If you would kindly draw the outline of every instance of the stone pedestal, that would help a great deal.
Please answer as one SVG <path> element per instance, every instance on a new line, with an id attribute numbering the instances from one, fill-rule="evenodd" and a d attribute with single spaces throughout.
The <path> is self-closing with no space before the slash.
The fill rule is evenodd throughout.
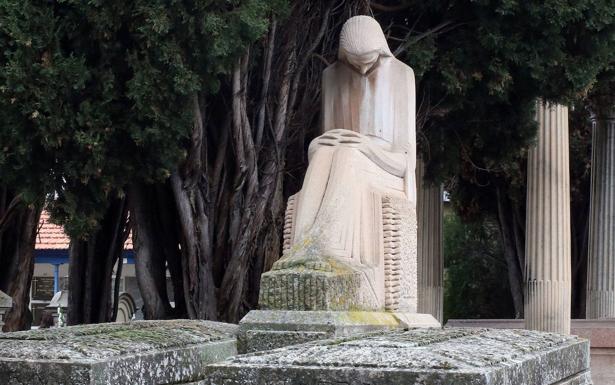
<path id="1" fill-rule="evenodd" d="M 439 328 L 440 324 L 429 314 L 349 311 L 295 311 L 273 310 L 261 310 L 259 311 L 252 311 L 242 319 L 239 325 L 238 340 L 238 352 L 245 353 L 266 350 L 312 341 L 340 337 L 346 337 L 363 333 L 401 329 L 409 327 L 416 327 Z"/>
<path id="2" fill-rule="evenodd" d="M 504 384 L 561 385 L 591 385 L 589 367 L 589 345 L 587 341 L 568 336 L 524 330 L 458 329 L 414 329 L 407 331 L 399 331 L 321 341 L 263 352 L 237 356 L 207 367 L 208 376 L 202 385 L 289 385 L 294 384 L 309 385 L 332 384 L 361 385 L 425 384 L 434 385 L 500 385 Z"/>
<path id="3" fill-rule="evenodd" d="M 526 260 L 525 264 L 526 278 L 525 319 L 527 329 L 540 330 L 568 334 L 570 330 L 571 278 L 570 208 L 568 123 L 568 110 L 566 106 L 537 102 L 537 118 L 539 125 L 536 145 L 529 150 L 527 190 Z"/>
<path id="4" fill-rule="evenodd" d="M 338 259 L 318 256 L 311 259 L 306 259 L 299 265 L 283 266 L 283 261 L 278 261 L 275 265 L 281 265 L 277 269 L 264 273 L 261 278 L 261 286 L 259 296 L 259 305 L 261 309 L 286 310 L 302 310 L 306 311 L 319 310 L 345 311 L 352 310 L 373 310 L 378 304 L 365 288 L 368 284 L 364 278 L 372 272 L 366 267 L 343 262 Z"/>
<path id="5" fill-rule="evenodd" d="M 287 261 L 281 260 L 277 262 L 274 269 L 262 275 L 259 299 L 260 310 L 251 311 L 240 321 L 238 340 L 238 349 L 240 353 L 260 351 L 311 341 L 378 331 L 384 331 L 414 327 L 440 327 L 440 323 L 430 314 L 420 314 L 401 308 L 386 312 L 369 294 L 369 280 L 365 279 L 367 275 L 373 274 L 369 267 L 348 263 L 335 258 L 316 256 L 309 256 L 304 258 Z M 399 267 L 396 272 L 398 277 L 403 268 Z M 415 273 L 407 276 L 417 277 Z"/>
<path id="6" fill-rule="evenodd" d="M 607 98 L 601 101 L 594 107 L 592 149 L 592 165 L 590 219 L 588 276 L 586 307 L 587 318 L 594 319 L 615 318 L 615 103 L 615 99 Z"/>
<path id="7" fill-rule="evenodd" d="M 417 165 L 417 186 L 418 247 L 417 251 L 418 259 L 418 312 L 432 314 L 439 322 L 443 322 L 443 253 L 442 248 L 443 232 L 443 190 L 442 185 L 433 185 L 424 181 L 424 164 L 420 159 Z"/>

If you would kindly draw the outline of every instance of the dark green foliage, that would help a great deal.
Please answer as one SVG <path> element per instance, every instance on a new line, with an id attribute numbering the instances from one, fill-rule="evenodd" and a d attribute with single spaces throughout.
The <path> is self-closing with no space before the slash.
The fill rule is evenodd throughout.
<path id="1" fill-rule="evenodd" d="M 236 58 L 243 53 L 248 45 L 266 32 L 272 12 L 284 5 L 283 1 L 246 0 L 242 1 L 79 1 L 37 2 L 9 0 L 0 4 L 0 66 L 0 140 L 3 150 L 0 156 L 0 176 L 2 183 L 19 186 L 29 198 L 45 193 L 51 195 L 50 207 L 56 219 L 65 224 L 70 235 L 85 236 L 96 228 L 110 197 L 123 195 L 127 183 L 137 181 L 152 182 L 165 180 L 186 154 L 186 143 L 193 124 L 191 97 L 197 92 L 217 92 L 220 75 L 229 73 Z"/>
<path id="2" fill-rule="evenodd" d="M 445 322 L 449 319 L 490 318 L 513 318 L 514 310 L 508 282 L 506 278 L 507 268 L 498 228 L 492 221 L 486 220 L 470 223 L 464 223 L 457 215 L 450 213 L 444 216 L 444 249 L 445 261 L 444 316 Z"/>
<path id="3" fill-rule="evenodd" d="M 615 2 L 611 0 L 529 1 L 497 0 L 466 1 L 452 1 L 412 2 L 408 16 L 421 15 L 416 28 L 420 31 L 433 29 L 436 33 L 413 44 L 413 38 L 407 39 L 406 61 L 413 66 L 416 61 L 419 68 L 421 94 L 434 110 L 429 123 L 424 132 L 423 152 L 432 160 L 429 171 L 437 176 L 459 175 L 471 183 L 482 184 L 481 173 L 509 174 L 505 163 L 516 162 L 521 152 L 532 139 L 535 128 L 533 113 L 536 98 L 567 102 L 587 93 L 598 75 L 615 57 Z"/>

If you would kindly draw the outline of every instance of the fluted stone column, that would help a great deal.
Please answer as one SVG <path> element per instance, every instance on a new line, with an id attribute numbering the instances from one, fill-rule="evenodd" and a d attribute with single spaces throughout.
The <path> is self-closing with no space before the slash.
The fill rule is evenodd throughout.
<path id="1" fill-rule="evenodd" d="M 566 106 L 537 102 L 537 118 L 539 125 L 536 146 L 529 150 L 528 163 L 526 247 L 526 278 L 525 323 L 527 329 L 547 331 L 565 334 L 570 334 L 571 277 L 570 191 L 569 168 L 568 111 Z"/>
<path id="2" fill-rule="evenodd" d="M 591 319 L 610 318 L 615 318 L 615 105 L 609 97 L 595 104 L 593 118 L 592 161 L 589 248 L 588 276 L 586 308 L 586 316 Z"/>
<path id="3" fill-rule="evenodd" d="M 418 240 L 418 312 L 433 315 L 441 324 L 443 320 L 443 253 L 442 248 L 443 232 L 443 192 L 442 185 L 433 185 L 423 181 L 424 171 L 424 163 L 418 158 L 417 169 L 417 204 Z"/>

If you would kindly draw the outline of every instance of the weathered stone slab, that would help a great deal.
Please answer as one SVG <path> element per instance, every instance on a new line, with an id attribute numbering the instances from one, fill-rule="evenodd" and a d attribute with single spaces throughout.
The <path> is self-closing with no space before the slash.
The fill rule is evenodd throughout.
<path id="1" fill-rule="evenodd" d="M 594 385 L 615 385 L 615 320 L 603 319 L 604 320 L 574 319 L 571 322 L 571 334 L 581 337 L 588 340 L 590 344 L 591 366 L 591 374 Z M 456 327 L 503 328 L 512 329 L 520 329 L 524 328 L 524 319 L 467 319 L 463 320 L 457 319 L 448 320 L 447 326 Z"/>
<path id="2" fill-rule="evenodd" d="M 320 341 L 235 357 L 207 367 L 208 375 L 201 385 L 320 385 L 325 384 L 368 385 L 471 385 L 590 385 L 588 342 L 575 337 L 523 330 L 461 329 L 413 329 L 406 331 L 396 331 L 344 339 Z"/>
<path id="3" fill-rule="evenodd" d="M 349 336 L 371 332 L 392 330 L 413 327 L 441 327 L 432 315 L 427 314 L 353 311 L 342 312 L 328 311 L 308 311 L 256 310 L 248 313 L 241 321 L 239 325 L 238 342 L 238 350 L 241 354 L 271 349 L 318 340 Z"/>
<path id="4" fill-rule="evenodd" d="M 96 385 L 100 384 L 129 385 L 182 383 L 204 379 L 204 369 L 207 364 L 223 360 L 236 353 L 236 326 L 208 321 L 174 320 L 170 321 L 138 321 L 126 324 L 100 324 L 0 334 L 0 383 L 11 385 Z"/>
<path id="5" fill-rule="evenodd" d="M 4 316 L 7 311 L 11 309 L 13 302 L 11 297 L 2 291 L 0 291 L 0 327 L 4 324 L 3 319 L 4 321 Z"/>
<path id="6" fill-rule="evenodd" d="M 2 291 L 0 291 L 0 308 L 11 308 L 13 302 L 11 297 L 7 294 Z"/>

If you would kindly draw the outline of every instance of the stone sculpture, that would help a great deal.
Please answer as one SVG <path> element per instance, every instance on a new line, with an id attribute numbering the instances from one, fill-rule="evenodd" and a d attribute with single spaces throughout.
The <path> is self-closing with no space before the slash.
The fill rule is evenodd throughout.
<path id="1" fill-rule="evenodd" d="M 261 287 L 260 306 L 265 309 L 313 310 L 380 310 L 416 312 L 416 280 L 415 81 L 412 69 L 394 57 L 378 22 L 367 16 L 357 16 L 348 20 L 341 31 L 338 61 L 327 68 L 323 73 L 322 124 L 323 133 L 310 144 L 308 153 L 309 165 L 301 191 L 289 199 L 284 230 L 284 254 L 269 273 L 264 274 Z"/>

